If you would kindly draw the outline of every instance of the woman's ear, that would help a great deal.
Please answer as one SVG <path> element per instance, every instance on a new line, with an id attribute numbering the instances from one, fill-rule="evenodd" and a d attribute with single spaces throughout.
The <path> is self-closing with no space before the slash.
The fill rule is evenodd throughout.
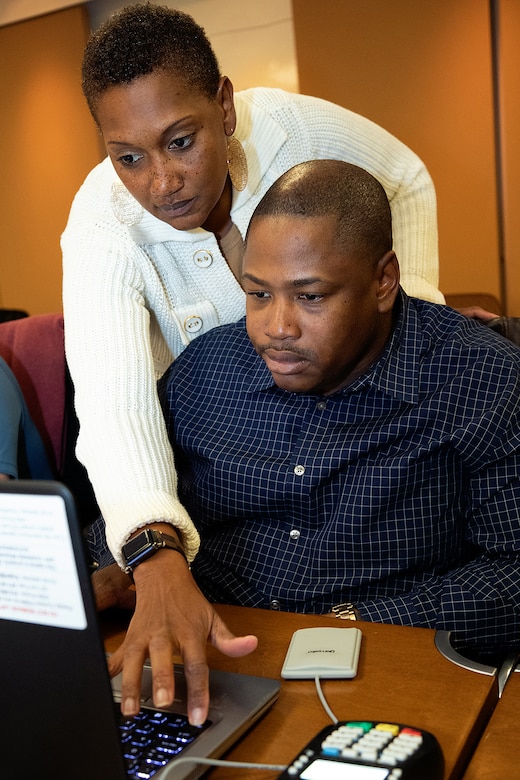
<path id="1" fill-rule="evenodd" d="M 224 129 L 227 136 L 233 135 L 236 125 L 236 114 L 234 104 L 234 90 L 231 80 L 226 76 L 220 76 L 219 85 L 217 92 L 217 101 L 222 109 L 223 113 Z"/>
<path id="2" fill-rule="evenodd" d="M 394 304 L 399 291 L 400 277 L 400 273 L 399 264 L 395 252 L 392 250 L 384 254 L 378 262 L 376 270 L 378 281 L 378 289 L 377 294 L 379 310 L 382 313 L 390 311 Z"/>

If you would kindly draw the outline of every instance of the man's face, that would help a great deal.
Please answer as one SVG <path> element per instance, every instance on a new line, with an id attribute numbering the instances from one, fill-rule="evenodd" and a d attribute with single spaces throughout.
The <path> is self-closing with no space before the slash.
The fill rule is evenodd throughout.
<path id="1" fill-rule="evenodd" d="M 389 262 L 380 261 L 376 267 L 340 248 L 335 241 L 336 221 L 333 217 L 306 218 L 289 216 L 257 217 L 251 225 L 243 265 L 243 284 L 246 294 L 247 332 L 255 349 L 264 359 L 278 387 L 290 391 L 329 395 L 347 385 L 366 370 L 381 352 L 391 330 L 391 308 L 397 292 L 399 274 L 395 256 L 388 252 Z"/>

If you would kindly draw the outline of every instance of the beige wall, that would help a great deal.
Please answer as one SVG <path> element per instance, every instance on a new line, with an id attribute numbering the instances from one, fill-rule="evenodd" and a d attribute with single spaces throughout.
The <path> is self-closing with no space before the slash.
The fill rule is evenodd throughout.
<path id="1" fill-rule="evenodd" d="M 82 4 L 80 0 L 0 0 L 0 26 L 15 23 L 27 19 L 36 17 L 76 5 Z"/>
<path id="2" fill-rule="evenodd" d="M 438 201 L 440 248 L 440 286 L 444 293 L 487 292 L 501 298 L 501 287 L 496 176 L 490 17 L 488 0 L 407 0 L 321 1 L 319 15 L 314 0 L 293 0 L 300 89 L 342 104 L 380 123 L 414 149 L 426 163 L 435 182 Z M 519 78 L 520 5 L 517 0 L 499 0 L 502 21 L 503 97 L 507 122 L 505 144 L 507 213 L 506 236 L 509 312 L 520 317 L 520 289 L 518 263 L 520 236 L 520 221 L 514 219 L 520 200 L 518 144 L 520 137 L 520 118 L 517 98 Z"/>
<path id="3" fill-rule="evenodd" d="M 79 74 L 81 55 L 88 29 L 85 10 L 78 7 L 0 28 L 0 104 L 2 108 L 2 185 L 0 189 L 0 307 L 26 309 L 32 314 L 61 310 L 61 259 L 59 238 L 65 224 L 73 195 L 89 169 L 100 159 L 97 135 L 80 93 Z"/>

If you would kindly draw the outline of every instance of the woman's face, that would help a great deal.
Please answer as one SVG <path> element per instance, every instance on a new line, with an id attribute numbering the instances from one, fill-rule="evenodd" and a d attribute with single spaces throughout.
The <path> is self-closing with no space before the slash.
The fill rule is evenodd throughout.
<path id="1" fill-rule="evenodd" d="M 129 84 L 110 87 L 97 101 L 96 115 L 107 151 L 122 182 L 143 208 L 178 230 L 190 230 L 201 226 L 213 231 L 222 219 L 228 220 L 231 201 L 230 189 L 226 187 L 227 173 L 227 135 L 231 134 L 235 124 L 232 87 L 228 79 L 222 77 L 217 96 L 211 99 L 189 87 L 181 80 L 161 70 L 138 78 Z"/>

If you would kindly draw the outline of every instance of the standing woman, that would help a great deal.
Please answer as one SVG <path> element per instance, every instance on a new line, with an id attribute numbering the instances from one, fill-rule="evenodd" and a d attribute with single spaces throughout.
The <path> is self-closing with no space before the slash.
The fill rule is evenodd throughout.
<path id="1" fill-rule="evenodd" d="M 435 190 L 423 163 L 406 146 L 369 120 L 326 101 L 266 88 L 249 89 L 234 96 L 231 81 L 221 73 L 207 37 L 189 15 L 156 5 L 136 5 L 123 10 L 94 33 L 86 47 L 83 65 L 83 90 L 109 156 L 91 172 L 76 196 L 62 240 L 64 275 L 63 291 L 67 358 L 73 379 L 80 432 L 76 453 L 87 469 L 106 523 L 108 543 L 117 562 L 123 568 L 130 551 L 122 547 L 145 527 L 166 533 L 180 549 L 162 549 L 134 568 L 137 602 L 125 643 L 110 660 L 112 673 L 123 668 L 123 711 L 132 715 L 138 708 L 140 666 L 147 655 L 153 660 L 155 704 L 167 704 L 172 698 L 171 649 L 183 655 L 187 672 L 192 723 L 204 720 L 208 701 L 205 644 L 209 637 L 219 649 L 231 655 L 247 654 L 256 645 L 253 637 L 234 638 L 199 593 L 186 564 L 197 553 L 198 532 L 177 497 L 175 468 L 156 391 L 156 380 L 191 340 L 217 325 L 236 320 L 245 313 L 245 297 L 238 281 L 245 231 L 254 208 L 271 184 L 293 165 L 309 159 L 342 159 L 367 169 L 382 183 L 390 200 L 397 253 L 401 262 L 403 286 L 409 294 L 439 302 Z"/>

